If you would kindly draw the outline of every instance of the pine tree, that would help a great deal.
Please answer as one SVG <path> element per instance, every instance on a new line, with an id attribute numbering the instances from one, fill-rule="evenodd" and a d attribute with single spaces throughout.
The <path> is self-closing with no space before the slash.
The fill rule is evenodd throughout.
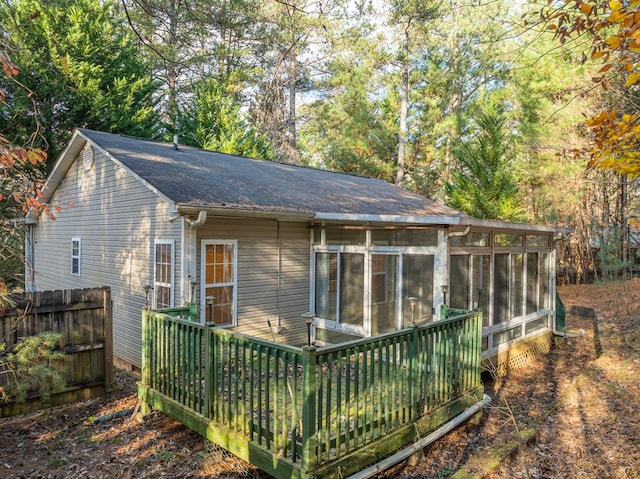
<path id="1" fill-rule="evenodd" d="M 154 94 L 157 86 L 150 74 L 150 70 L 140 56 L 132 34 L 124 29 L 115 2 L 99 0 L 62 0 L 54 2 L 43 0 L 17 0 L 1 5 L 0 15 L 4 20 L 2 26 L 5 34 L 11 37 L 14 47 L 12 53 L 13 61 L 20 66 L 20 72 L 14 78 L 26 88 L 16 88 L 16 83 L 3 83 L 0 87 L 6 89 L 8 99 L 0 116 L 0 128 L 15 144 L 26 144 L 34 132 L 39 132 L 43 140 L 37 144 L 48 152 L 50 161 L 54 161 L 75 127 L 85 127 L 105 131 L 152 138 L 157 132 L 158 120 L 154 110 Z"/>
<path id="2" fill-rule="evenodd" d="M 452 181 L 445 186 L 449 205 L 477 218 L 495 219 L 511 221 L 522 221 L 524 217 L 520 202 L 517 182 L 512 167 L 513 163 L 511 141 L 506 131 L 504 113 L 500 107 L 495 107 L 480 114 L 477 119 L 477 132 L 473 138 L 463 143 L 455 152 L 457 165 L 452 173 Z"/>

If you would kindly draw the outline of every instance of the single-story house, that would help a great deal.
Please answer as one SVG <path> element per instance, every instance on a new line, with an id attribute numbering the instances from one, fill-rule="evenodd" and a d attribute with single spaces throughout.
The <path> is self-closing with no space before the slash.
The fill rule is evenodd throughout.
<path id="1" fill-rule="evenodd" d="M 537 345 L 538 338 L 548 338 L 554 328 L 555 262 L 554 241 L 564 230 L 557 227 L 479 220 L 390 183 L 375 179 L 212 152 L 180 145 L 80 129 L 76 131 L 48 177 L 44 201 L 62 208 L 55 220 L 45 214 L 27 216 L 26 259 L 26 289 L 41 290 L 110 286 L 113 300 L 114 356 L 135 369 L 141 367 L 141 309 L 147 305 L 156 309 L 196 304 L 198 320 L 247 334 L 298 346 L 307 344 L 307 327 L 301 315 L 309 311 L 315 315 L 311 339 L 319 344 L 337 343 L 405 328 L 412 324 L 438 321 L 444 304 L 452 308 L 483 310 L 483 355 L 490 356 L 521 341 Z"/>

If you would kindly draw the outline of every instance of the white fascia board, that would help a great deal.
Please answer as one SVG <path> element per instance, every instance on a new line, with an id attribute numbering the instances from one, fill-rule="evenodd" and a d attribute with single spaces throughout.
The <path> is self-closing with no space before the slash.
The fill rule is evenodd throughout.
<path id="1" fill-rule="evenodd" d="M 70 141 L 60 155 L 46 180 L 42 191 L 43 195 L 43 202 L 48 203 L 51 198 L 80 152 L 88 140 L 88 139 L 77 130 L 75 130 Z"/>
<path id="2" fill-rule="evenodd" d="M 355 222 L 386 223 L 414 225 L 459 225 L 461 220 L 460 216 L 416 216 L 394 215 L 351 214 L 331 213 L 316 213 L 313 218 L 318 221 Z"/>
<path id="3" fill-rule="evenodd" d="M 570 233 L 574 230 L 565 227 L 544 225 L 528 224 L 515 223 L 496 220 L 479 219 L 470 217 L 462 217 L 460 224 L 463 225 L 469 225 L 473 227 L 477 227 L 486 228 L 494 230 L 498 229 L 503 230 L 530 232 L 559 233 Z"/>
<path id="4" fill-rule="evenodd" d="M 92 146 L 104 154 L 108 158 L 126 171 L 134 178 L 154 193 L 163 201 L 167 203 L 169 207 L 169 211 L 173 212 L 177 211 L 175 202 L 159 190 L 126 166 L 107 151 L 87 137 L 86 137 L 79 131 L 80 135 L 93 145 Z"/>
<path id="5" fill-rule="evenodd" d="M 218 217 L 242 219 L 251 218 L 261 218 L 276 219 L 284 221 L 312 221 L 314 217 L 309 213 L 300 213 L 272 210 L 252 209 L 229 207 L 220 207 L 203 205 L 183 204 L 177 204 L 176 209 L 177 213 L 183 215 L 193 215 L 197 214 L 201 211 L 206 211 L 209 217 Z"/>

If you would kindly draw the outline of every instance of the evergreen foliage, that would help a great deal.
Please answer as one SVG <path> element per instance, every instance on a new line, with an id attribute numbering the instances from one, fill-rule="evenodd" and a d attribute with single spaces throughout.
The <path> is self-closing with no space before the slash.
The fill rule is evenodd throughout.
<path id="1" fill-rule="evenodd" d="M 267 160 L 272 160 L 274 155 L 264 135 L 258 134 L 245 118 L 233 96 L 227 92 L 213 79 L 205 79 L 198 82 L 194 89 L 193 99 L 178 115 L 177 128 L 181 141 L 187 144 L 209 150 Z"/>
<path id="2" fill-rule="evenodd" d="M 39 137 L 34 145 L 48 151 L 50 161 L 54 161 L 75 127 L 80 127 L 144 137 L 157 136 L 159 123 L 154 109 L 156 85 L 144 60 L 138 53 L 132 34 L 122 28 L 123 21 L 113 1 L 89 0 L 62 0 L 54 2 L 43 0 L 18 0 L 0 5 L 2 33 L 13 41 L 12 59 L 20 68 L 13 81 L 0 80 L 0 85 L 7 93 L 0 120 L 0 129 L 14 144 L 25 145 L 36 133 Z"/>
<path id="3" fill-rule="evenodd" d="M 6 343 L 0 337 L 0 402 L 17 401 L 23 401 L 29 393 L 37 393 L 46 400 L 51 394 L 65 390 L 65 381 L 61 371 L 52 367 L 52 363 L 64 359 L 65 354 L 59 348 L 62 336 L 58 333 L 44 332 L 36 336 L 29 336 L 21 339 L 11 348 L 7 348 Z M 15 306 L 9 294 L 5 291 L 0 291 L 0 309 L 10 308 Z"/>
<path id="4" fill-rule="evenodd" d="M 476 121 L 477 129 L 474 137 L 464 142 L 455 152 L 457 164 L 452 174 L 452 181 L 446 185 L 449 205 L 475 217 L 480 218 L 519 221 L 524 220 L 523 211 L 520 205 L 518 187 L 513 170 L 514 159 L 511 139 L 506 131 L 505 116 L 501 108 L 497 107 L 480 114 Z"/>

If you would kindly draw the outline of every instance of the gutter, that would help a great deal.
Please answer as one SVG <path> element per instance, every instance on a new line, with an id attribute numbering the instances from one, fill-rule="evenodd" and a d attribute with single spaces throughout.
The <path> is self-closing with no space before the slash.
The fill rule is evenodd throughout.
<path id="1" fill-rule="evenodd" d="M 379 462 L 348 477 L 347 479 L 366 479 L 376 475 L 420 451 L 428 445 L 434 442 L 460 425 L 478 412 L 483 407 L 491 402 L 491 398 L 485 394 L 482 400 L 468 408 L 463 412 L 428 435 L 406 448 Z"/>
<path id="2" fill-rule="evenodd" d="M 527 232 L 548 232 L 569 233 L 573 232 L 571 228 L 556 226 L 521 223 L 515 223 L 503 221 L 486 219 L 480 219 L 466 216 L 461 218 L 459 224 L 494 229 L 499 229 L 512 231 L 517 230 Z"/>
<path id="3" fill-rule="evenodd" d="M 465 236 L 469 233 L 471 226 L 472 225 L 467 225 L 463 231 L 449 232 L 447 234 L 448 237 L 460 237 Z"/>
<path id="4" fill-rule="evenodd" d="M 185 217 L 185 219 L 190 226 L 190 230 L 194 230 L 201 226 L 206 222 L 207 216 L 207 212 L 203 210 L 198 212 L 198 216 L 195 220 L 191 220 L 190 218 Z"/>
<path id="5" fill-rule="evenodd" d="M 311 213 L 307 213 L 271 210 L 266 211 L 264 210 L 240 208 L 228 207 L 221 207 L 201 205 L 176 204 L 175 210 L 177 214 L 186 215 L 200 214 L 202 212 L 206 212 L 209 217 L 220 217 L 234 219 L 245 219 L 249 218 L 268 219 L 277 219 L 287 221 L 311 221 L 315 216 Z"/>
<path id="6" fill-rule="evenodd" d="M 459 216 L 424 216 L 384 215 L 362 214 L 326 213 L 316 213 L 313 218 L 316 220 L 355 222 L 395 223 L 402 224 L 440 225 L 459 225 L 461 220 Z"/>

